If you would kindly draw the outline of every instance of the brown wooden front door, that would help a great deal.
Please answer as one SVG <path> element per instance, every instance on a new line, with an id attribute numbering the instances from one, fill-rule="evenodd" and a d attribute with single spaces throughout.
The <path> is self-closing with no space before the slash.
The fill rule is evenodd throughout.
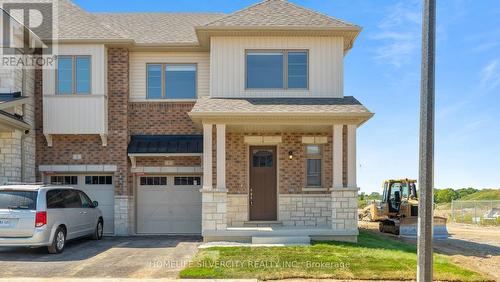
<path id="1" fill-rule="evenodd" d="M 277 169 L 276 159 L 276 147 L 270 146 L 251 146 L 249 155 L 250 157 L 249 163 L 250 171 L 250 193 L 249 197 L 250 203 L 250 220 L 259 221 L 268 221 L 277 220 L 277 177 L 276 173 Z"/>

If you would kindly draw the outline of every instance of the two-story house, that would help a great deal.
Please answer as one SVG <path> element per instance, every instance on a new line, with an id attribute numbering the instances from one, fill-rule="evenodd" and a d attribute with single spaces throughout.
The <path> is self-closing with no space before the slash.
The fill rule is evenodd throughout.
<path id="1" fill-rule="evenodd" d="M 373 115 L 353 97 L 343 95 L 343 62 L 361 29 L 357 26 L 304 8 L 283 0 L 267 0 L 231 14 L 167 13 L 89 13 L 67 0 L 59 0 L 59 53 L 57 70 L 36 71 L 37 139 L 37 170 L 44 181 L 62 183 L 79 187 L 97 201 L 104 214 L 106 232 L 116 234 L 202 234 L 205 241 L 224 240 L 265 242 L 264 236 L 356 241 L 357 233 L 356 130 Z"/>

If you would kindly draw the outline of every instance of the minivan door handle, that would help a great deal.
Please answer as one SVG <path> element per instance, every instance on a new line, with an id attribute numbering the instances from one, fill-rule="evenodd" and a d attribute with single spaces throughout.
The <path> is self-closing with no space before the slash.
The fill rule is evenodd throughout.
<path id="1" fill-rule="evenodd" d="M 85 211 L 81 211 L 80 214 L 87 214 L 87 212 Z"/>

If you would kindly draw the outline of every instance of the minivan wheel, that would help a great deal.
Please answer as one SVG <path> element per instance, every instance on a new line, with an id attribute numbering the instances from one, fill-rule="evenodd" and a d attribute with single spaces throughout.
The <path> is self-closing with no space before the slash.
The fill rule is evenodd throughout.
<path id="1" fill-rule="evenodd" d="M 103 221 L 101 220 L 99 220 L 97 224 L 96 228 L 92 236 L 92 239 L 95 240 L 101 240 L 103 236 Z"/>
<path id="2" fill-rule="evenodd" d="M 57 254 L 62 252 L 65 246 L 66 240 L 66 236 L 65 231 L 62 227 L 58 227 L 56 230 L 54 238 L 51 245 L 49 246 L 48 247 L 48 252 L 52 254 Z"/>

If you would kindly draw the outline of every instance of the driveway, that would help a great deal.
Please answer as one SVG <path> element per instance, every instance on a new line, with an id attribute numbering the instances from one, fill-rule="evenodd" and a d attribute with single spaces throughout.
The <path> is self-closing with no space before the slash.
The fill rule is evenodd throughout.
<path id="1" fill-rule="evenodd" d="M 201 241 L 200 237 L 174 236 L 138 236 L 134 237 L 106 237 L 100 241 L 95 241 L 84 239 L 73 241 L 68 243 L 63 253 L 58 255 L 49 255 L 45 248 L 34 249 L 26 248 L 12 248 L 0 247 L 0 277 L 4 278 L 15 277 L 27 277 L 47 278 L 51 277 L 70 278 L 176 278 L 178 273 L 193 256 L 197 252 L 197 248 Z"/>

